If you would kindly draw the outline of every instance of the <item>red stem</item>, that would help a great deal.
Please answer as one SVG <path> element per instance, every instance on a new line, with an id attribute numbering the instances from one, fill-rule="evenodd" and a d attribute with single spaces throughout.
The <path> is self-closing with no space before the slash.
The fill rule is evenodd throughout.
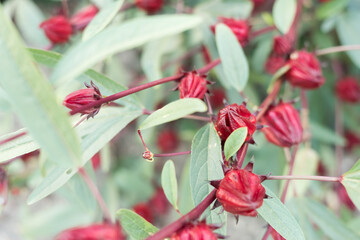
<path id="1" fill-rule="evenodd" d="M 276 98 L 281 88 L 281 86 L 283 81 L 282 79 L 278 79 L 274 84 L 272 92 L 270 93 L 262 103 L 259 108 L 260 108 L 260 110 L 256 117 L 256 120 L 259 121 L 263 116 L 266 112 L 269 107 L 273 102 Z"/>
<path id="2" fill-rule="evenodd" d="M 268 180 L 306 180 L 321 181 L 326 182 L 339 182 L 341 181 L 341 177 L 320 176 L 294 176 L 291 175 L 287 176 L 270 176 L 265 179 Z"/>
<path id="3" fill-rule="evenodd" d="M 221 63 L 221 59 L 219 58 L 217 59 L 216 59 L 203 67 L 197 70 L 198 73 L 200 74 L 204 74 L 211 70 L 213 68 Z"/>
<path id="4" fill-rule="evenodd" d="M 192 210 L 188 213 L 180 218 L 174 222 L 168 225 L 153 235 L 147 238 L 147 240 L 163 240 L 163 239 L 171 236 L 172 234 L 180 229 L 188 222 L 198 219 L 201 215 L 211 204 L 216 198 L 216 189 L 214 189 L 203 201 Z"/>
<path id="5" fill-rule="evenodd" d="M 1 145 L 16 139 L 27 134 L 26 130 L 25 132 L 22 132 L 15 135 L 11 137 L 0 141 L 0 145 Z"/>
<path id="6" fill-rule="evenodd" d="M 292 155 L 291 158 L 289 167 L 289 171 L 288 175 L 292 176 L 295 161 L 296 153 L 297 153 L 298 145 L 295 145 L 293 149 Z M 285 185 L 281 198 L 281 202 L 285 203 L 286 194 L 287 196 L 287 191 L 289 186 L 290 180 L 287 180 L 285 184 Z"/>
<path id="7" fill-rule="evenodd" d="M 268 32 L 272 31 L 277 29 L 276 26 L 270 26 L 266 27 L 257 31 L 253 32 L 250 37 L 250 39 L 256 38 L 256 37 Z"/>
<path id="8" fill-rule="evenodd" d="M 240 149 L 238 152 L 237 161 L 237 168 L 240 169 L 241 169 L 242 166 L 247 152 L 248 147 L 248 143 L 245 143 Z"/>
<path id="9" fill-rule="evenodd" d="M 168 157 L 177 156 L 191 154 L 191 151 L 183 151 L 185 152 L 170 153 L 154 154 L 153 153 L 153 157 Z"/>

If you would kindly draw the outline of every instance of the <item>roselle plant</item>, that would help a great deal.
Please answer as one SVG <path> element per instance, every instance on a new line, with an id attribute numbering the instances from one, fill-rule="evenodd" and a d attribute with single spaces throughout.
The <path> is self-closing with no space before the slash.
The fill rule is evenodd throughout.
<path id="1" fill-rule="evenodd" d="M 360 7 L 356 0 L 276 0 L 272 1 L 250 0 L 128 0 L 56 1 L 6 0 L 0 6 L 0 131 L 0 239 L 114 240 L 125 239 L 193 239 L 289 239 L 360 239 L 360 162 L 356 160 L 360 152 L 360 133 L 358 125 L 360 117 L 360 51 L 358 27 Z"/>

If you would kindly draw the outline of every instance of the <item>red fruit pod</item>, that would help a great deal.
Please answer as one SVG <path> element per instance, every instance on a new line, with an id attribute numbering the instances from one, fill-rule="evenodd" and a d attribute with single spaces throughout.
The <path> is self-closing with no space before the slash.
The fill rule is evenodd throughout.
<path id="1" fill-rule="evenodd" d="M 163 190 L 160 186 L 156 190 L 155 194 L 152 197 L 149 202 L 150 207 L 151 206 L 153 214 L 160 215 L 166 214 L 169 208 L 169 203 Z"/>
<path id="2" fill-rule="evenodd" d="M 360 85 L 356 78 L 354 77 L 346 77 L 336 82 L 335 91 L 338 98 L 345 102 L 354 103 L 356 103 L 360 101 Z"/>
<path id="3" fill-rule="evenodd" d="M 93 224 L 93 225 L 82 227 L 77 227 L 65 230 L 59 234 L 56 238 L 56 240 L 100 240 L 104 239 L 109 240 L 124 240 L 127 238 L 126 237 L 122 232 L 120 225 L 104 224 Z"/>
<path id="4" fill-rule="evenodd" d="M 166 129 L 166 130 L 160 132 L 157 138 L 157 146 L 161 151 L 162 152 L 174 152 L 177 148 L 179 145 L 179 138 L 177 132 L 170 129 Z"/>
<path id="5" fill-rule="evenodd" d="M 292 145 L 299 144 L 302 140 L 303 130 L 299 113 L 290 103 L 282 103 L 282 102 L 277 105 L 270 107 L 261 120 L 261 123 L 266 126 L 260 130 L 265 134 L 268 141 L 278 146 L 283 147 L 291 147 Z"/>
<path id="6" fill-rule="evenodd" d="M 280 68 L 284 66 L 287 62 L 286 58 L 282 56 L 274 54 L 271 54 L 267 60 L 265 64 L 265 71 L 270 74 L 275 74 Z"/>
<path id="7" fill-rule="evenodd" d="M 238 105 L 235 103 L 230 105 L 229 105 L 219 111 L 215 125 L 218 134 L 221 140 L 225 141 L 232 132 L 241 127 L 248 127 L 248 134 L 245 141 L 249 141 L 256 129 L 256 117 L 247 109 L 245 105 Z"/>
<path id="8" fill-rule="evenodd" d="M 75 30 L 80 31 L 84 30 L 85 28 L 95 16 L 99 11 L 98 7 L 94 5 L 90 5 L 81 9 L 71 17 L 70 22 L 72 26 L 73 26 Z"/>
<path id="9" fill-rule="evenodd" d="M 196 98 L 203 99 L 205 94 L 207 91 L 207 86 L 208 82 L 205 75 L 201 75 L 196 72 L 197 71 L 194 71 L 185 73 L 183 79 L 182 77 L 178 86 L 178 87 L 180 98 Z"/>
<path id="10" fill-rule="evenodd" d="M 55 16 L 45 21 L 40 24 L 40 28 L 44 29 L 45 34 L 50 41 L 54 44 L 58 44 L 65 43 L 69 40 L 72 33 L 72 27 L 69 21 L 63 16 Z"/>
<path id="11" fill-rule="evenodd" d="M 234 170 L 230 170 L 221 181 L 218 188 L 216 195 L 217 199 L 221 204 L 225 211 L 229 212 L 235 215 L 253 216 L 257 216 L 256 209 L 262 205 L 265 194 L 265 188 L 261 184 L 261 180 L 257 175 L 250 172 L 244 169 L 236 169 Z"/>
<path id="12" fill-rule="evenodd" d="M 286 75 L 287 80 L 294 86 L 306 89 L 314 89 L 320 87 L 326 81 L 322 75 L 321 67 L 319 62 L 313 53 L 311 53 L 304 51 L 298 51 L 291 54 L 290 57 L 289 64 L 290 68 Z"/>
<path id="13" fill-rule="evenodd" d="M 74 110 L 91 103 L 93 103 L 102 98 L 101 94 L 98 88 L 92 83 L 91 82 L 91 86 L 85 83 L 86 89 L 81 89 L 73 92 L 66 96 L 63 102 L 63 105 L 72 110 Z M 93 108 L 82 111 L 81 114 L 89 114 L 89 116 L 93 116 L 97 114 L 100 108 L 101 107 L 95 107 L 97 108 Z"/>
<path id="14" fill-rule="evenodd" d="M 230 28 L 237 38 L 239 42 L 242 46 L 244 46 L 248 43 L 249 39 L 249 35 L 251 27 L 250 26 L 246 20 L 238 20 L 231 18 L 220 17 L 218 18 L 220 22 L 225 24 L 226 25 Z M 216 24 L 210 27 L 213 32 L 214 34 L 216 30 Z"/>
<path id="15" fill-rule="evenodd" d="M 190 223 L 189 223 L 183 227 L 183 228 L 173 234 L 170 238 L 170 240 L 217 240 L 219 236 L 212 231 L 216 228 L 206 224 L 205 221 L 203 221 L 196 224 Z"/>
<path id="16" fill-rule="evenodd" d="M 136 0 L 135 3 L 138 8 L 142 9 L 147 12 L 147 13 L 152 14 L 162 9 L 164 3 L 163 0 Z"/>
<path id="17" fill-rule="evenodd" d="M 8 189 L 7 174 L 5 170 L 1 166 L 0 169 L 0 206 L 4 206 L 6 204 L 8 195 Z"/>
<path id="18" fill-rule="evenodd" d="M 289 35 L 281 35 L 283 36 L 278 36 L 274 37 L 273 47 L 274 53 L 278 54 L 279 55 L 285 55 L 291 53 L 293 48 L 293 41 Z"/>
<path id="19" fill-rule="evenodd" d="M 152 210 L 149 205 L 149 204 L 143 202 L 135 205 L 133 207 L 134 212 L 135 212 L 142 217 L 147 221 L 151 223 L 153 223 L 153 217 Z"/>

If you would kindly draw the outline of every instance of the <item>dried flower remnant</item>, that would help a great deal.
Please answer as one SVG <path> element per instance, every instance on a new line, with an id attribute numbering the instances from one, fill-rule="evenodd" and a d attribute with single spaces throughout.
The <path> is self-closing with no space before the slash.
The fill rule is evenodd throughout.
<path id="1" fill-rule="evenodd" d="M 135 3 L 138 8 L 142 9 L 148 13 L 148 14 L 152 14 L 162 9 L 164 3 L 163 0 L 136 0 Z"/>
<path id="2" fill-rule="evenodd" d="M 184 77 L 182 77 L 178 86 L 178 87 L 180 98 L 196 98 L 203 99 L 205 94 L 207 91 L 207 84 L 210 84 L 209 83 L 206 79 L 206 75 L 201 75 L 196 72 L 196 71 L 192 71 L 184 74 Z"/>
<path id="3" fill-rule="evenodd" d="M 352 103 L 358 103 L 360 100 L 360 85 L 358 81 L 355 77 L 346 77 L 336 82 L 335 88 L 336 96 L 340 99 L 345 102 Z"/>
<path id="4" fill-rule="evenodd" d="M 94 5 L 90 5 L 81 9 L 71 17 L 70 22 L 72 26 L 73 26 L 75 30 L 80 31 L 84 30 L 86 27 L 96 15 L 99 11 L 98 7 Z"/>
<path id="5" fill-rule="evenodd" d="M 54 44 L 60 44 L 68 42 L 72 33 L 72 27 L 69 21 L 63 16 L 54 16 L 40 24 L 40 28 L 44 29 L 45 34 L 50 41 Z"/>
<path id="6" fill-rule="evenodd" d="M 220 22 L 228 26 L 232 31 L 238 40 L 241 45 L 244 46 L 248 43 L 249 39 L 249 35 L 251 27 L 250 26 L 248 22 L 249 21 L 239 19 L 239 20 L 232 18 L 219 17 L 219 22 Z M 216 30 L 216 24 L 211 26 L 211 30 L 212 30 L 214 34 Z"/>
<path id="7" fill-rule="evenodd" d="M 126 237 L 123 233 L 121 227 L 117 224 L 113 225 L 111 224 L 107 224 L 103 223 L 105 224 L 94 224 L 89 226 L 83 227 L 77 227 L 65 230 L 59 234 L 56 238 L 56 240 L 105 240 L 103 239 L 110 240 L 124 240 L 127 238 Z"/>

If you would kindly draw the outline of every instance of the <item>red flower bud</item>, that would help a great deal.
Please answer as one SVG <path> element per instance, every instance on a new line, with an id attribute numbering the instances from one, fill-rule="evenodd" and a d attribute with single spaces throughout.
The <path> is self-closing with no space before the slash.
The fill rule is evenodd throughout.
<path id="1" fill-rule="evenodd" d="M 100 152 L 96 153 L 91 159 L 92 165 L 94 170 L 98 169 L 101 163 L 101 161 Z"/>
<path id="2" fill-rule="evenodd" d="M 58 44 L 64 43 L 68 41 L 72 33 L 72 29 L 71 25 L 67 19 L 63 16 L 55 16 L 45 21 L 40 24 L 40 28 L 44 29 L 45 34 L 48 38 L 53 44 Z"/>
<path id="3" fill-rule="evenodd" d="M 73 15 L 70 20 L 71 25 L 73 26 L 75 30 L 82 31 L 90 22 L 95 16 L 98 13 L 99 9 L 94 5 L 90 5 L 83 8 Z"/>
<path id="4" fill-rule="evenodd" d="M 304 51 L 298 51 L 291 54 L 289 62 L 290 68 L 286 75 L 287 78 L 292 85 L 298 87 L 306 89 L 312 89 L 320 87 L 325 81 L 322 75 L 320 63 L 317 59 L 314 54 Z"/>
<path id="5" fill-rule="evenodd" d="M 276 230 L 271 227 L 270 226 L 271 230 L 271 235 L 273 239 L 274 240 L 287 240 L 281 236 Z"/>
<path id="6" fill-rule="evenodd" d="M 302 140 L 303 128 L 302 130 L 301 120 L 298 111 L 289 103 L 281 103 L 276 106 L 269 107 L 269 109 L 261 120 L 261 123 L 266 126 L 261 130 L 265 135 L 268 141 L 278 146 L 283 147 L 289 147 L 295 144 L 299 144 Z"/>
<path id="7" fill-rule="evenodd" d="M 218 239 L 218 235 L 214 233 L 213 232 L 214 227 L 207 225 L 204 221 L 196 224 L 189 223 L 186 225 L 180 230 L 174 233 L 170 238 L 170 240 L 216 240 Z"/>
<path id="8" fill-rule="evenodd" d="M 346 102 L 352 103 L 356 103 L 360 101 L 360 86 L 356 78 L 352 77 L 346 77 L 337 82 L 335 88 L 337 97 Z"/>
<path id="9" fill-rule="evenodd" d="M 122 231 L 121 227 L 119 225 L 103 224 L 94 224 L 89 226 L 83 227 L 77 227 L 65 230 L 57 236 L 56 240 L 105 240 L 103 239 L 110 240 L 125 240 L 126 238 Z"/>
<path id="10" fill-rule="evenodd" d="M 184 77 L 180 80 L 180 83 L 178 87 L 180 98 L 197 98 L 202 99 L 204 96 L 207 90 L 207 86 L 208 82 L 205 75 L 201 75 L 196 72 L 197 71 L 191 71 L 193 72 L 189 72 L 185 73 Z"/>
<path id="11" fill-rule="evenodd" d="M 350 198 L 345 188 L 342 184 L 336 184 L 335 187 L 338 197 L 342 204 L 346 205 L 349 209 L 354 210 L 356 209 L 356 207 Z"/>
<path id="12" fill-rule="evenodd" d="M 151 223 L 153 223 L 153 217 L 152 210 L 149 205 L 149 204 L 143 202 L 135 205 L 133 207 L 134 212 L 135 212 L 142 217 L 147 221 Z"/>
<path id="13" fill-rule="evenodd" d="M 275 54 L 271 54 L 267 60 L 265 64 L 265 68 L 266 72 L 270 74 L 274 74 L 282 67 L 287 63 L 287 60 L 282 56 L 277 55 Z"/>
<path id="14" fill-rule="evenodd" d="M 216 109 L 216 108 L 220 108 L 224 106 L 224 100 L 226 99 L 226 95 L 225 91 L 221 88 L 216 88 L 212 90 L 211 91 L 212 95 L 210 96 L 210 100 L 212 107 Z"/>
<path id="15" fill-rule="evenodd" d="M 229 27 L 235 35 L 242 46 L 244 46 L 248 43 L 249 37 L 250 27 L 247 21 L 245 20 L 238 20 L 231 18 L 219 17 L 219 21 L 223 23 Z M 216 24 L 211 26 L 211 30 L 215 33 L 216 28 Z"/>
<path id="16" fill-rule="evenodd" d="M 274 37 L 273 48 L 274 52 L 277 54 L 282 55 L 290 54 L 293 48 L 293 41 L 290 36 L 291 35 L 281 35 L 283 36 L 278 36 Z"/>
<path id="17" fill-rule="evenodd" d="M 78 109 L 79 108 L 83 106 L 94 102 L 102 98 L 101 94 L 98 88 L 91 82 L 91 86 L 85 83 L 86 89 L 83 89 L 75 91 L 66 96 L 63 102 L 63 105 L 72 110 Z M 95 107 L 97 108 L 93 108 L 85 110 L 80 113 L 85 114 L 89 114 L 89 116 L 93 116 L 97 114 L 100 109 L 100 107 Z"/>
<path id="18" fill-rule="evenodd" d="M 159 186 L 156 190 L 156 191 L 152 198 L 150 199 L 149 204 L 155 214 L 160 215 L 166 214 L 169 208 L 169 203 L 166 197 L 162 188 L 160 187 Z"/>
<path id="19" fill-rule="evenodd" d="M 225 141 L 232 132 L 237 129 L 241 127 L 248 127 L 248 133 L 247 137 L 245 141 L 248 141 L 252 136 L 256 129 L 256 117 L 243 105 L 238 105 L 234 103 L 234 104 L 229 105 L 221 110 L 219 112 L 217 116 L 217 120 L 215 124 L 215 127 L 221 139 Z"/>
<path id="20" fill-rule="evenodd" d="M 359 136 L 358 136 L 352 132 L 347 131 L 345 132 L 346 144 L 346 149 L 351 151 L 353 148 L 360 145 L 360 140 Z"/>
<path id="21" fill-rule="evenodd" d="M 8 190 L 7 179 L 7 175 L 5 170 L 1 167 L 0 168 L 0 206 L 4 206 L 6 204 L 7 200 Z"/>
<path id="22" fill-rule="evenodd" d="M 157 140 L 157 145 L 161 152 L 174 152 L 177 148 L 179 145 L 179 140 L 177 132 L 169 129 L 167 129 L 159 133 Z"/>
<path id="23" fill-rule="evenodd" d="M 235 169 L 237 170 L 232 170 L 226 173 L 225 177 L 221 181 L 218 189 L 216 195 L 217 199 L 222 205 L 225 211 L 229 212 L 235 215 L 254 216 L 258 216 L 257 215 L 256 209 L 262 205 L 265 194 L 265 188 L 261 185 L 261 181 L 259 177 L 251 172 L 243 169 Z"/>
<path id="24" fill-rule="evenodd" d="M 163 0 L 136 0 L 135 3 L 138 8 L 142 9 L 147 12 L 147 13 L 152 14 L 160 10 L 163 6 Z"/>

